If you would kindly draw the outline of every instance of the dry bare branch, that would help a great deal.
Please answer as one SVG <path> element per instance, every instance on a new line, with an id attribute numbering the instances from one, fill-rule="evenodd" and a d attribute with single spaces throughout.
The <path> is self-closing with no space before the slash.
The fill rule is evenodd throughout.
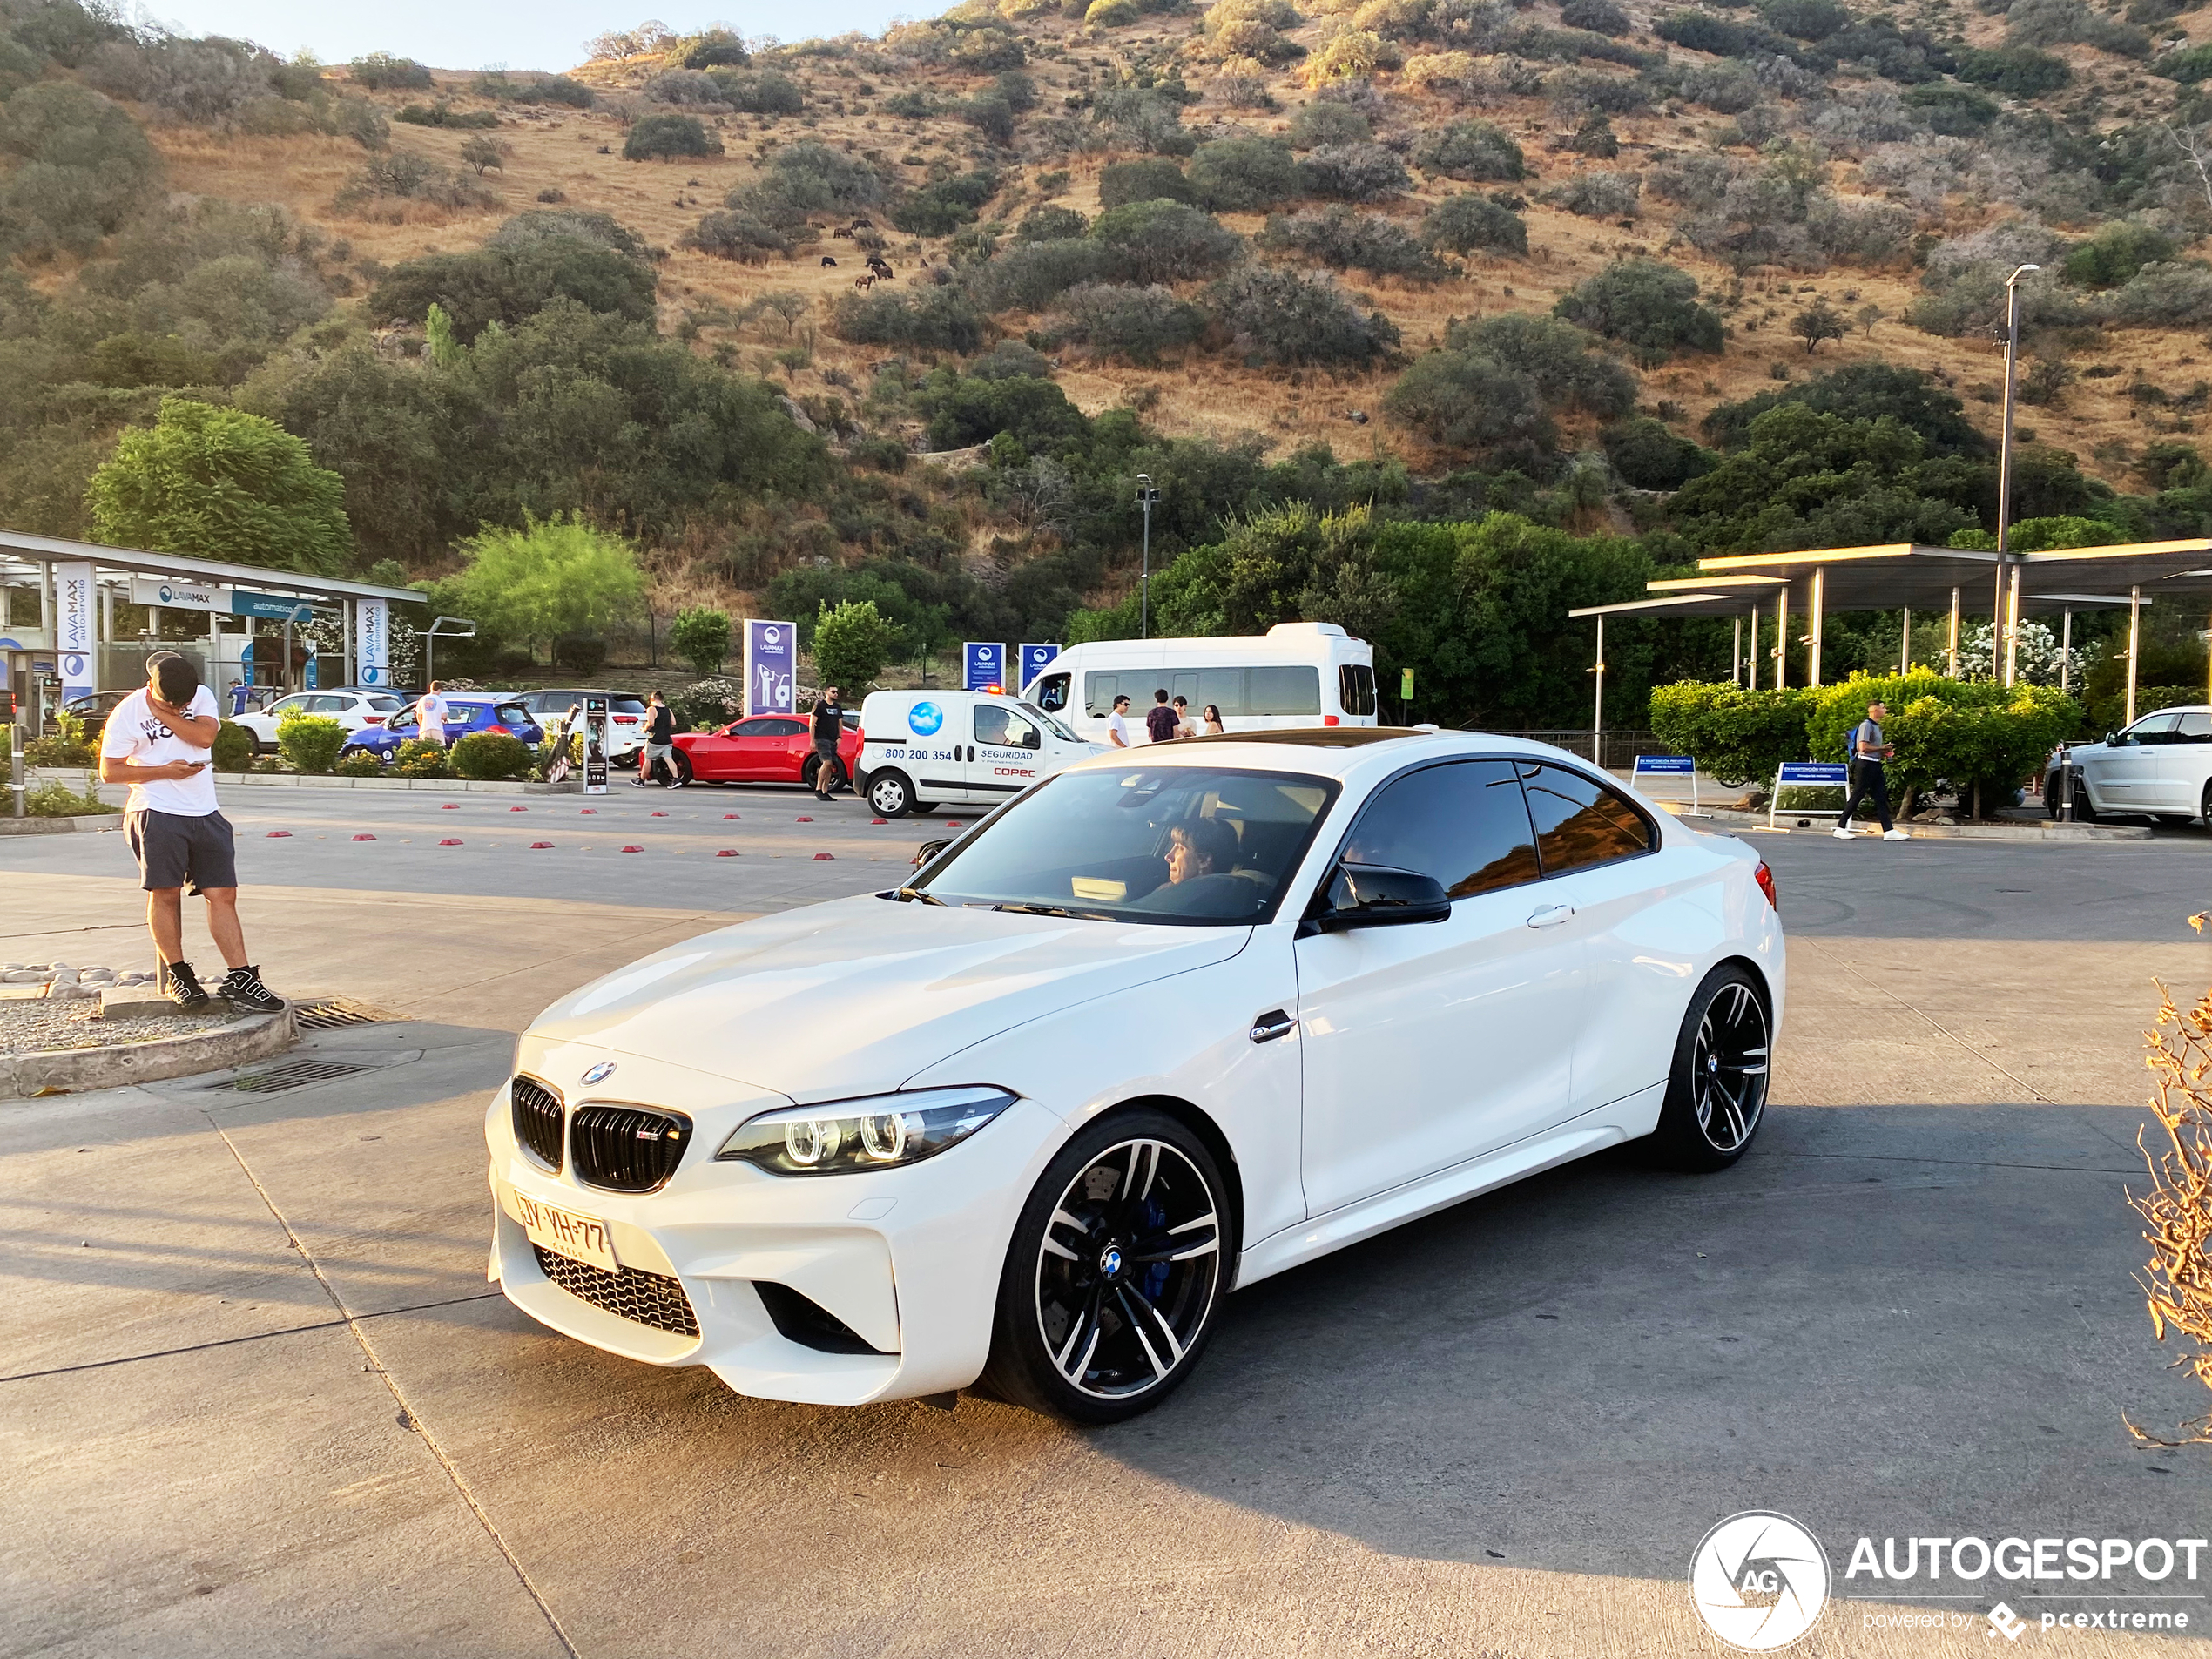
<path id="1" fill-rule="evenodd" d="M 2155 1151 L 2147 1127 L 2137 1136 L 2152 1182 L 2147 1192 L 2128 1201 L 2143 1222 L 2150 1255 L 2138 1283 L 2144 1291 L 2155 1335 L 2163 1343 L 2170 1330 L 2194 1344 L 2195 1351 L 2173 1362 L 2212 1389 L 2212 991 L 2183 1013 L 2162 982 L 2157 1028 L 2148 1035 L 2148 1065 L 2155 1080 L 2152 1107 L 2167 1139 Z M 2182 1426 L 2177 1440 L 2150 1435 L 2128 1420 L 2128 1427 L 2140 1442 L 2164 1447 L 2212 1444 L 2212 1411 Z M 2190 925 L 2202 934 L 2212 912 L 2189 917 Z"/>

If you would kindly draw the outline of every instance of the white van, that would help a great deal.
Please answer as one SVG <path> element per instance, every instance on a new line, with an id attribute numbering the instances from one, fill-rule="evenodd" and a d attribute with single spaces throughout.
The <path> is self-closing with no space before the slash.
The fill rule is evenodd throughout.
<path id="1" fill-rule="evenodd" d="M 855 769 L 855 787 L 878 813 L 888 819 L 948 802 L 996 804 L 1067 765 L 1101 752 L 1103 745 L 1082 740 L 1055 718 L 1020 699 L 1001 693 L 929 690 L 870 692 L 861 706 L 862 741 Z"/>
<path id="2" fill-rule="evenodd" d="M 1127 718 L 1131 745 L 1148 742 L 1144 717 L 1160 690 L 1184 697 L 1194 722 L 1210 703 L 1218 708 L 1226 732 L 1378 723 L 1372 648 L 1332 624 L 1304 622 L 1277 624 L 1264 636 L 1105 641 L 1079 644 L 1060 653 L 1023 688 L 1026 699 L 1048 715 L 1057 715 L 1082 738 L 1103 743 L 1116 695 L 1130 698 Z"/>

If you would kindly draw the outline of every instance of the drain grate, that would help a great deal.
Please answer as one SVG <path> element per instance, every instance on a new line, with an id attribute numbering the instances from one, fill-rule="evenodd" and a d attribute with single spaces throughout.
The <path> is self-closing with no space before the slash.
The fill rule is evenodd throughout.
<path id="1" fill-rule="evenodd" d="M 340 1062 L 302 1059 L 262 1071 L 243 1075 L 210 1087 L 216 1089 L 259 1094 L 282 1092 L 374 1069 L 373 1066 Z"/>
<path id="2" fill-rule="evenodd" d="M 294 1012 L 295 1026 L 300 1029 L 327 1029 L 381 1022 L 389 1017 L 381 1011 L 344 1000 L 327 998 L 296 1005 Z"/>

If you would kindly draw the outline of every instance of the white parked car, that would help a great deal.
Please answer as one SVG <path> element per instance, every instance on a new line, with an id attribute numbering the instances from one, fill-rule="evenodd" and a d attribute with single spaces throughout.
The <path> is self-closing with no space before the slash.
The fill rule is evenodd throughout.
<path id="1" fill-rule="evenodd" d="M 277 725 L 292 711 L 337 719 L 349 736 L 360 731 L 381 725 L 392 715 L 408 706 L 408 699 L 390 693 L 368 691 L 301 691 L 283 697 L 261 711 L 228 718 L 253 734 L 258 752 L 273 754 L 277 747 Z"/>
<path id="2" fill-rule="evenodd" d="M 855 789 L 880 815 L 892 819 L 939 804 L 999 804 L 1069 765 L 1102 752 L 1105 745 L 1080 739 L 1062 722 L 1030 704 L 1001 693 L 932 690 L 873 692 L 865 698 L 860 711 L 861 743 L 855 768 Z"/>
<path id="3" fill-rule="evenodd" d="M 2058 817 L 2063 799 L 2062 769 L 2070 768 L 2074 777 L 2075 816 L 2086 819 L 2114 815 L 2141 815 L 2179 825 L 2212 813 L 2212 705 L 2169 707 L 2147 715 L 2098 743 L 2074 745 L 2046 769 L 2044 796 L 2047 813 Z"/>
<path id="4" fill-rule="evenodd" d="M 1743 842 L 1695 832 L 1560 750 L 1479 734 L 1341 728 L 1190 741 L 1081 762 L 1008 803 L 900 887 L 757 919 L 661 951 L 561 999 L 521 1037 L 516 1074 L 486 1114 L 495 1224 L 489 1270 L 512 1302 L 552 1329 L 645 1364 L 706 1366 L 743 1394 L 836 1405 L 940 1394 L 983 1379 L 1001 1396 L 1082 1422 L 1119 1420 L 1155 1405 L 1192 1372 L 1226 1293 L 1521 1177 L 1635 1139 L 1689 1169 L 1717 1170 L 1739 1157 L 1759 1126 L 1784 989 L 1784 945 L 1767 867 Z"/>

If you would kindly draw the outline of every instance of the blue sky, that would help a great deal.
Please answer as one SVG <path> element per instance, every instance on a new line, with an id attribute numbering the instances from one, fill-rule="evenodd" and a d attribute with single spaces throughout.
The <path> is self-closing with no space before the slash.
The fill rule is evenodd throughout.
<path id="1" fill-rule="evenodd" d="M 286 55 L 305 47 L 327 62 L 340 63 L 373 51 L 388 51 L 442 68 L 472 70 L 499 64 L 519 69 L 564 70 L 583 60 L 583 43 L 597 34 L 656 17 L 682 33 L 719 23 L 747 36 L 772 35 L 789 41 L 859 29 L 877 33 L 896 18 L 935 14 L 953 1 L 918 6 L 893 0 L 798 0 L 794 4 L 725 0 L 663 0 L 656 10 L 653 0 L 536 0 L 536 3 L 493 5 L 479 0 L 385 0 L 368 5 L 300 7 L 286 0 L 149 0 L 144 15 L 184 34 L 217 34 L 249 38 Z"/>

